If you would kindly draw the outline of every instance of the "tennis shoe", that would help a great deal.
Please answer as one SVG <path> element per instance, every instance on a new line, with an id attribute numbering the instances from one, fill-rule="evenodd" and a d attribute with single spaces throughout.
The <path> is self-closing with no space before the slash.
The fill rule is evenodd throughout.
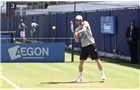
<path id="1" fill-rule="evenodd" d="M 78 76 L 78 78 L 74 81 L 76 82 L 80 82 L 84 79 L 83 78 Z"/>
<path id="2" fill-rule="evenodd" d="M 106 80 L 106 77 L 104 73 L 101 73 L 101 76 L 102 80 Z"/>

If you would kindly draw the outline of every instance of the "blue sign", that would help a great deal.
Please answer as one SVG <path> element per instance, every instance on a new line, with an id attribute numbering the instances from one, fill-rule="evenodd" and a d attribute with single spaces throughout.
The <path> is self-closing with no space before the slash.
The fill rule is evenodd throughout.
<path id="1" fill-rule="evenodd" d="M 116 17 L 114 16 L 101 16 L 100 20 L 101 28 L 101 33 L 110 34 L 116 34 Z"/>
<path id="2" fill-rule="evenodd" d="M 64 55 L 65 51 L 64 47 L 65 49 L 64 43 L 40 43 L 42 44 L 38 43 L 36 43 L 32 44 L 34 43 L 18 44 L 11 43 L 5 44 L 7 43 L 2 43 L 1 46 L 2 51 L 1 56 L 1 62 L 64 62 Z"/>
<path id="3" fill-rule="evenodd" d="M 17 4 L 14 2 L 9 2 L 9 9 L 12 10 L 16 10 Z"/>
<path id="4" fill-rule="evenodd" d="M 0 35 L 1 37 L 1 43 L 11 43 L 11 40 L 7 39 L 12 37 L 9 35 L 5 35 L 7 34 L 3 35 Z"/>

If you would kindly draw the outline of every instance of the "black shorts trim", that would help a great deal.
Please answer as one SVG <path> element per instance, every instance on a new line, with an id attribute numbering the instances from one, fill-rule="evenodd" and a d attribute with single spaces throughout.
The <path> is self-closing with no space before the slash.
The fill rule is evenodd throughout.
<path id="1" fill-rule="evenodd" d="M 82 47 L 81 50 L 80 56 L 80 60 L 87 60 L 87 59 L 90 54 L 91 59 L 94 60 L 99 58 L 98 51 L 95 43 L 90 45 L 89 45 L 85 47 Z"/>

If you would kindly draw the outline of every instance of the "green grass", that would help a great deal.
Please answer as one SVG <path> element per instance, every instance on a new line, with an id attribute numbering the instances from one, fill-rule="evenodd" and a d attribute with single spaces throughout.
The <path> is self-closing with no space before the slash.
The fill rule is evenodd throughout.
<path id="1" fill-rule="evenodd" d="M 100 77 L 99 71 L 95 62 L 90 60 L 90 58 L 85 62 L 84 67 L 83 77 L 84 81 L 80 83 L 73 83 L 73 82 L 77 77 L 78 73 L 78 69 L 79 55 L 76 53 L 75 52 L 75 58 L 74 56 L 75 62 L 70 62 L 71 60 L 71 55 L 67 52 L 65 55 L 65 63 L 48 63 L 44 62 L 40 63 L 1 63 L 0 69 L 2 73 L 3 76 L 7 78 L 19 87 L 23 89 L 32 89 L 30 90 L 38 89 L 42 89 L 44 88 L 49 90 L 52 89 L 72 89 L 72 90 L 76 88 L 77 89 L 93 89 L 95 90 L 103 88 L 108 90 L 109 89 L 123 89 L 130 89 L 139 88 L 140 84 L 139 78 L 140 76 L 139 71 L 140 73 L 139 65 L 137 64 L 131 64 L 127 63 L 119 62 L 115 60 L 108 59 L 102 58 L 101 59 L 105 72 L 107 78 L 108 79 L 103 82 Z M 15 88 L 4 80 L 2 78 L 1 81 L 0 89 L 13 89 Z"/>

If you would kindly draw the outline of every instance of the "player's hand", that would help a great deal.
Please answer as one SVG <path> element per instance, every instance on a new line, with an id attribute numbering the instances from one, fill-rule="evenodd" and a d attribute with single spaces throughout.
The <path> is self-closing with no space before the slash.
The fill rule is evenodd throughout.
<path id="1" fill-rule="evenodd" d="M 78 33 L 74 33 L 74 36 L 77 37 L 78 37 Z"/>
<path id="2" fill-rule="evenodd" d="M 74 38 L 78 38 L 77 37 L 74 33 Z"/>
<path id="3" fill-rule="evenodd" d="M 132 41 L 132 37 L 129 37 L 128 40 L 131 41 Z"/>
<path id="4" fill-rule="evenodd" d="M 74 39 L 78 44 L 79 40 L 79 37 L 77 33 L 74 33 Z"/>

